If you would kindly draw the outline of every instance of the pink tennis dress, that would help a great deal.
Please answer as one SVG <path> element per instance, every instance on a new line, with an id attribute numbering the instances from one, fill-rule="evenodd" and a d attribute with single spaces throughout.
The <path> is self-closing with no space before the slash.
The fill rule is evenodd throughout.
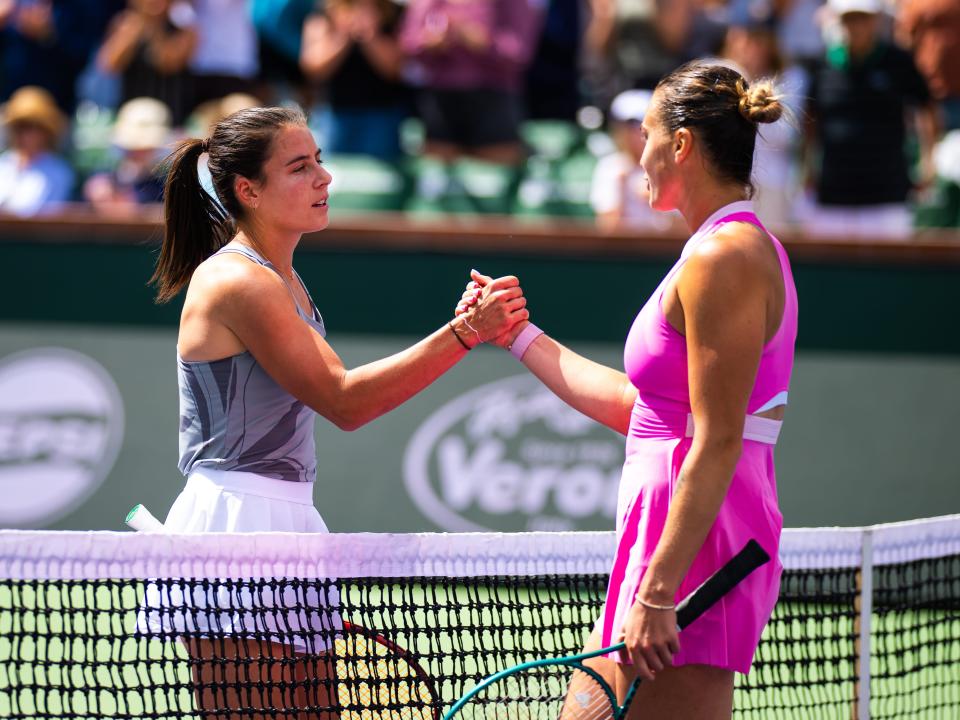
<path id="1" fill-rule="evenodd" d="M 705 664 L 748 673 L 760 636 L 777 600 L 782 567 L 777 556 L 783 519 L 778 507 L 774 466 L 774 450 L 781 422 L 754 415 L 786 403 L 797 331 L 797 297 L 787 254 L 778 240 L 770 236 L 779 256 L 785 290 L 785 305 L 779 329 L 763 350 L 745 421 L 743 451 L 717 518 L 676 594 L 677 601 L 688 595 L 754 537 L 772 558 L 680 634 L 681 651 L 674 657 L 674 665 Z M 604 647 L 616 641 L 662 532 L 680 469 L 690 448 L 694 431 L 689 394 L 686 341 L 669 323 L 660 308 L 663 291 L 703 239 L 728 222 L 748 222 L 762 228 L 750 202 L 736 202 L 720 209 L 689 239 L 679 259 L 635 318 L 625 346 L 625 370 L 639 392 L 631 417 L 626 444 L 626 457 L 619 490 L 617 523 L 618 547 L 609 583 L 602 622 Z"/>

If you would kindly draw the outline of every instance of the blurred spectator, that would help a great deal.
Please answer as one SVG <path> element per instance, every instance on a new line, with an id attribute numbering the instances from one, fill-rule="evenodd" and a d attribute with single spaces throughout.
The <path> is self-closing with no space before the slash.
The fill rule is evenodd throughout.
<path id="1" fill-rule="evenodd" d="M 260 93 L 269 104 L 276 104 L 291 92 L 300 106 L 307 107 L 312 106 L 312 96 L 309 90 L 309 84 L 300 67 L 303 27 L 307 18 L 318 4 L 315 0 L 251 0 L 251 15 L 258 39 L 261 82 L 268 85 Z"/>
<path id="2" fill-rule="evenodd" d="M 20 87 L 31 85 L 42 87 L 51 93 L 61 110 L 69 116 L 73 114 L 76 103 L 76 81 L 98 43 L 109 20 L 123 5 L 123 0 L 0 0 L 0 51 L 2 59 L 0 70 L 0 100 L 5 100 Z"/>
<path id="3" fill-rule="evenodd" d="M 782 102 L 790 112 L 775 123 L 763 125 L 758 131 L 755 150 L 753 178 L 758 215 L 771 227 L 781 227 L 792 222 L 797 192 L 799 188 L 798 163 L 800 136 L 796 128 L 796 118 L 802 113 L 801 100 L 805 93 L 805 73 L 796 65 L 787 67 L 780 49 L 777 31 L 777 20 L 771 0 L 751 0 L 732 5 L 722 56 L 733 63 L 737 70 L 749 80 L 775 78 L 778 89 L 783 95 Z"/>
<path id="4" fill-rule="evenodd" d="M 616 97 L 610 107 L 610 131 L 617 148 L 615 152 L 600 158 L 594 170 L 589 200 L 595 213 L 598 229 L 611 230 L 623 227 L 665 230 L 671 226 L 671 215 L 654 211 L 649 206 L 646 176 L 640 164 L 645 144 L 645 137 L 641 124 L 651 101 L 653 91 L 640 89 L 625 91 Z"/>
<path id="5" fill-rule="evenodd" d="M 170 109 L 174 125 L 181 125 L 188 114 L 193 97 L 186 68 L 197 46 L 196 16 L 191 5 L 184 0 L 128 0 L 128 7 L 116 15 L 97 54 L 97 64 L 102 71 L 118 75 L 120 79 L 120 104 L 138 97 L 151 97 L 160 101 Z"/>
<path id="6" fill-rule="evenodd" d="M 718 56 L 725 41 L 729 18 L 729 0 L 691 0 L 688 9 L 686 37 L 681 50 L 680 61 L 684 62 L 710 56 Z M 764 0 L 759 0 L 762 7 Z"/>
<path id="7" fill-rule="evenodd" d="M 306 74 L 314 81 L 325 84 L 327 104 L 318 117 L 324 151 L 346 154 L 366 154 L 386 160 L 395 160 L 401 153 L 399 129 L 402 121 L 410 112 L 409 90 L 400 79 L 403 60 L 397 36 L 401 20 L 401 7 L 390 0 L 328 0 L 324 12 L 311 15 L 304 25 L 301 64 Z"/>
<path id="8" fill-rule="evenodd" d="M 941 105 L 943 122 L 947 130 L 960 129 L 960 2 L 956 0 L 903 0 L 899 3 L 898 26 L 898 36 L 907 48 L 912 48 L 917 66 L 928 82 L 932 95 Z"/>
<path id="9" fill-rule="evenodd" d="M 654 88 L 661 77 L 677 67 L 688 40 L 695 9 L 695 0 L 603 0 L 603 6 L 597 8 L 600 14 L 589 39 L 588 46 L 595 55 L 593 59 L 592 82 L 598 89 L 600 102 L 622 90 L 632 88 Z"/>
<path id="10" fill-rule="evenodd" d="M 419 111 L 426 130 L 425 152 L 447 162 L 467 154 L 487 161 L 509 165 L 519 164 L 525 155 L 518 131 L 523 114 L 521 97 L 525 72 L 531 58 L 540 16 L 527 0 L 410 0 L 401 33 L 401 47 L 414 62 L 420 84 Z"/>
<path id="11" fill-rule="evenodd" d="M 17 90 L 3 108 L 3 121 L 7 135 L 8 147 L 0 156 L 0 212 L 26 217 L 55 210 L 62 203 L 70 199 L 74 184 L 74 174 L 68 162 L 54 152 L 62 139 L 67 126 L 67 121 L 51 94 L 42 88 L 28 86 Z"/>
<path id="12" fill-rule="evenodd" d="M 810 93 L 807 171 L 812 171 L 812 158 L 819 152 L 819 170 L 814 179 L 816 205 L 805 209 L 804 227 L 811 234 L 842 235 L 850 233 L 879 237 L 903 237 L 911 231 L 911 214 L 906 203 L 912 185 L 906 154 L 906 110 L 914 108 L 920 151 L 920 185 L 926 185 L 933 180 L 932 151 L 936 121 L 926 84 L 907 52 L 880 37 L 882 0 L 829 0 L 829 7 L 837 16 L 840 41 L 827 48 L 826 56 L 814 71 Z"/>
<path id="13" fill-rule="evenodd" d="M 132 98 L 120 107 L 113 130 L 112 143 L 121 153 L 115 168 L 109 172 L 92 175 L 84 184 L 83 193 L 85 198 L 99 214 L 114 216 L 127 216 L 135 214 L 142 205 L 162 202 L 164 181 L 157 173 L 156 166 L 171 138 L 171 113 L 165 104 L 151 97 Z"/>
<path id="14" fill-rule="evenodd" d="M 525 78 L 525 105 L 529 119 L 556 119 L 574 121 L 578 110 L 593 94 L 585 91 L 580 68 L 584 42 L 592 42 L 604 29 L 613 0 L 539 0 L 546 3 L 545 17 L 533 57 Z"/>
<path id="15" fill-rule="evenodd" d="M 257 37 L 247 0 L 192 0 L 196 12 L 199 37 L 198 45 L 189 65 L 190 70 L 193 75 L 194 95 L 191 106 L 195 107 L 204 102 L 237 92 L 257 95 L 257 77 L 260 69 L 258 55 Z"/>
<path id="16" fill-rule="evenodd" d="M 772 0 L 773 9 L 777 19 L 777 32 L 779 44 L 786 62 L 800 67 L 806 72 L 822 57 L 824 50 L 823 34 L 818 19 L 823 7 L 823 0 Z M 740 3 L 749 5 L 754 0 L 734 0 L 734 4 Z"/>

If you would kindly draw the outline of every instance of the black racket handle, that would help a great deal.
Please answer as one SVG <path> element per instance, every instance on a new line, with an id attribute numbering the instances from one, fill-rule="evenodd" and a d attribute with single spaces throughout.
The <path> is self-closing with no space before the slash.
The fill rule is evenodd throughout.
<path id="1" fill-rule="evenodd" d="M 688 626 L 754 570 L 770 560 L 770 555 L 752 538 L 740 552 L 679 603 L 676 608 L 678 629 L 682 629 Z"/>

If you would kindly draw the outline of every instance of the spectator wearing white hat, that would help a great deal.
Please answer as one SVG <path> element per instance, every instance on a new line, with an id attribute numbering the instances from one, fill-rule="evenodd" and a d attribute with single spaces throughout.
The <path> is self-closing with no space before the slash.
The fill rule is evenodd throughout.
<path id="1" fill-rule="evenodd" d="M 53 211 L 70 198 L 74 187 L 74 173 L 67 161 L 55 153 L 67 129 L 67 121 L 50 93 L 39 87 L 28 86 L 18 89 L 3 107 L 2 120 L 7 136 L 8 148 L 0 156 L 0 212 L 25 217 Z"/>
<path id="2" fill-rule="evenodd" d="M 609 129 L 617 149 L 599 160 L 594 171 L 591 184 L 590 201 L 596 217 L 597 226 L 603 230 L 613 230 L 623 227 L 665 230 L 672 225 L 671 215 L 654 211 L 649 207 L 646 177 L 640 163 L 645 144 L 645 138 L 641 124 L 651 101 L 652 91 L 641 89 L 623 91 L 613 99 L 609 113 Z"/>
<path id="3" fill-rule="evenodd" d="M 934 175 L 932 153 L 936 132 L 936 116 L 927 85 L 908 52 L 885 39 L 881 31 L 885 6 L 881 0 L 829 0 L 827 6 L 836 19 L 836 38 L 812 74 L 807 117 L 809 121 L 805 151 L 808 182 L 815 191 L 815 204 L 805 210 L 802 220 L 808 234 L 826 236 L 863 235 L 877 239 L 909 236 L 912 228 L 912 215 L 907 202 L 915 184 L 904 148 L 907 140 L 908 117 L 912 113 L 920 151 L 920 164 L 914 175 L 920 187 L 932 182 Z M 812 161 L 819 157 L 818 168 Z"/>
<path id="4" fill-rule="evenodd" d="M 110 171 L 93 175 L 84 183 L 84 197 L 99 214 L 114 216 L 136 215 L 142 206 L 160 203 L 163 197 L 163 180 L 157 173 L 157 162 L 171 138 L 171 113 L 165 104 L 153 98 L 142 97 L 129 100 L 121 106 L 113 131 L 112 142 L 120 153 L 116 167 Z"/>

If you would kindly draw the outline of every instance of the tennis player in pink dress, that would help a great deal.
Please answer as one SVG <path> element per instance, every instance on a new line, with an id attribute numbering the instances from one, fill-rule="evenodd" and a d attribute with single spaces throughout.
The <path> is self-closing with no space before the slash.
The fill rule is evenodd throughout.
<path id="1" fill-rule="evenodd" d="M 733 711 L 734 672 L 748 673 L 762 632 L 776 603 L 782 567 L 777 559 L 782 523 L 775 482 L 774 451 L 786 405 L 797 331 L 797 299 L 787 254 L 752 211 L 750 175 L 758 123 L 775 121 L 783 111 L 771 83 L 749 83 L 730 67 L 699 62 L 686 65 L 661 80 L 643 125 L 648 139 L 641 163 L 649 179 L 651 207 L 660 211 L 679 210 L 694 231 L 679 259 L 637 315 L 626 342 L 623 373 L 588 361 L 526 323 L 498 340 L 562 399 L 583 413 L 626 435 L 626 455 L 619 491 L 617 526 L 618 544 L 603 611 L 585 649 L 593 650 L 625 639 L 628 652 L 598 662 L 596 668 L 614 680 L 621 697 L 638 673 L 643 679 L 630 718 L 727 719 Z M 774 558 L 678 635 L 674 605 L 737 553 L 753 537 Z M 460 303 L 465 308 L 488 279 L 476 274 Z"/>

